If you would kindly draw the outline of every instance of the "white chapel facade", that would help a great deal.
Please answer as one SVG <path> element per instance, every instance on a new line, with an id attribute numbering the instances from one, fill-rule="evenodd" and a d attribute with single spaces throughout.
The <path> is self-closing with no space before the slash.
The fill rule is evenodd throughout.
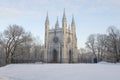
<path id="1" fill-rule="evenodd" d="M 77 43 L 76 31 L 76 27 L 74 19 L 74 16 L 72 16 L 71 28 L 70 25 L 68 28 L 66 15 L 65 13 L 65 9 L 64 11 L 62 21 L 62 27 L 59 26 L 58 18 L 55 25 L 55 28 L 54 29 L 50 29 L 50 25 L 48 15 L 47 13 L 45 24 L 45 42 L 44 57 L 44 61 L 50 63 L 77 63 L 78 61 Z"/>

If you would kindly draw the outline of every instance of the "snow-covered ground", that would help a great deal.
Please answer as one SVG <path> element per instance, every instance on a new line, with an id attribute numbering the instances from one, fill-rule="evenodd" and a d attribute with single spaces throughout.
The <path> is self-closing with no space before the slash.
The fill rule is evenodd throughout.
<path id="1" fill-rule="evenodd" d="M 109 64 L 102 62 L 103 63 L 95 64 L 11 64 L 4 67 L 1 67 L 0 70 L 0 80 L 120 80 L 120 64 Z"/>

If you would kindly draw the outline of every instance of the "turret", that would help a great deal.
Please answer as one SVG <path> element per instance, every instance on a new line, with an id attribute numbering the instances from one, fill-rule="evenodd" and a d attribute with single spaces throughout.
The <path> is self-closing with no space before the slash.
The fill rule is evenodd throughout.
<path id="1" fill-rule="evenodd" d="M 76 31 L 76 27 L 75 23 L 74 16 L 72 16 L 71 29 L 73 34 L 72 37 L 73 42 L 72 43 L 73 49 L 74 55 L 73 53 L 74 59 L 74 60 L 72 61 L 77 62 L 78 55 L 77 54 L 77 44 Z"/>
<path id="2" fill-rule="evenodd" d="M 47 48 L 47 43 L 48 45 L 47 41 L 48 43 L 48 37 L 49 27 L 49 23 L 48 12 L 46 17 L 45 24 L 45 48 Z"/>
<path id="3" fill-rule="evenodd" d="M 68 57 L 67 52 L 66 54 L 67 49 L 66 44 L 67 46 L 67 39 L 66 35 L 67 37 L 66 31 L 67 33 L 67 21 L 65 13 L 65 9 L 64 9 L 62 21 L 63 35 L 64 33 L 63 40 L 63 44 L 64 42 L 63 46 L 64 45 L 62 54 L 63 53 L 62 55 L 63 61 L 64 62 L 68 62 L 68 60 L 66 60 Z"/>
<path id="4" fill-rule="evenodd" d="M 44 51 L 45 49 L 44 54 L 44 62 L 48 62 L 48 47 L 49 35 L 49 23 L 48 12 L 46 17 L 45 24 L 45 47 Z"/>

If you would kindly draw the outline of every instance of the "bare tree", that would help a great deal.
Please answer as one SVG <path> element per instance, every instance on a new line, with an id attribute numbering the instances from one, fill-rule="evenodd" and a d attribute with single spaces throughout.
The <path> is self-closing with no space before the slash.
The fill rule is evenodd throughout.
<path id="1" fill-rule="evenodd" d="M 32 40 L 31 35 L 30 33 L 26 32 L 25 32 L 23 28 L 17 25 L 10 25 L 4 32 L 3 34 L 4 38 L 5 52 L 6 50 L 5 54 L 6 52 L 6 63 L 11 63 L 12 60 L 15 53 L 15 51 L 19 45 L 24 43 L 24 42 L 28 41 L 28 42 Z"/>
<path id="2" fill-rule="evenodd" d="M 101 61 L 104 59 L 104 54 L 106 53 L 106 49 L 107 51 L 105 44 L 106 46 L 107 40 L 107 35 L 103 34 L 97 34 L 96 45 L 98 57 L 98 60 Z"/>
<path id="3" fill-rule="evenodd" d="M 95 58 L 96 59 L 97 59 L 96 46 L 96 36 L 97 35 L 93 34 L 89 36 L 87 42 L 86 43 L 86 47 L 90 49 L 92 52 Z"/>
<path id="4" fill-rule="evenodd" d="M 119 62 L 120 60 L 120 30 L 113 26 L 109 27 L 107 31 L 108 31 L 108 36 L 107 47 L 109 52 L 114 54 L 114 57 L 112 58 L 115 58 L 115 62 Z"/>
<path id="5" fill-rule="evenodd" d="M 1 32 L 0 35 L 0 66 L 5 65 L 5 55 L 4 52 L 5 54 L 4 45 L 3 36 Z"/>
<path id="6" fill-rule="evenodd" d="M 86 41 L 87 48 L 89 48 L 94 55 L 96 59 L 97 58 L 98 61 L 103 61 L 101 60 L 105 59 L 109 61 L 111 60 L 113 62 L 114 61 L 115 62 L 119 62 L 120 60 L 120 30 L 113 26 L 109 27 L 107 30 L 108 34 L 96 34 L 98 35 L 94 34 L 90 35 L 88 38 L 87 43 Z"/>
<path id="7" fill-rule="evenodd" d="M 27 62 L 31 62 L 32 61 L 31 58 L 31 52 L 30 51 L 32 46 L 31 42 L 25 42 L 19 45 L 18 46 L 15 51 L 15 53 L 13 57 L 14 58 L 14 62 L 17 63 L 22 62 L 20 63 Z"/>

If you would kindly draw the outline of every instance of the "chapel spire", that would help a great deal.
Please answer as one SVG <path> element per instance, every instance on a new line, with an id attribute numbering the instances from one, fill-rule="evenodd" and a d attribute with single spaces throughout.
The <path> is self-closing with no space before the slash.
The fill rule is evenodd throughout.
<path id="1" fill-rule="evenodd" d="M 66 18 L 65 7 L 64 9 L 63 16 L 63 20 L 67 19 Z"/>
<path id="2" fill-rule="evenodd" d="M 55 28 L 58 29 L 59 28 L 59 24 L 58 17 L 57 18 L 57 22 L 56 20 Z"/>
<path id="3" fill-rule="evenodd" d="M 65 29 L 67 26 L 67 21 L 66 16 L 65 9 L 64 9 L 62 21 L 62 27 Z"/>
<path id="4" fill-rule="evenodd" d="M 49 21 L 48 12 L 47 12 L 45 24 L 48 24 L 49 26 Z"/>
<path id="5" fill-rule="evenodd" d="M 72 21 L 71 26 L 74 27 L 75 27 L 75 24 L 74 15 L 72 15 Z"/>

